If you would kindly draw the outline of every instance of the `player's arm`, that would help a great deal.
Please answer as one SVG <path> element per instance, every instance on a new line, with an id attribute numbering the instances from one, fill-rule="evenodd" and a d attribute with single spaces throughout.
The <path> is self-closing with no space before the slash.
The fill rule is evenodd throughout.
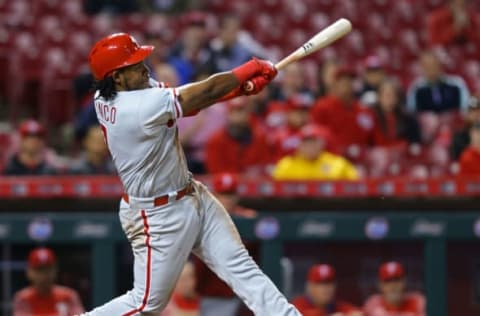
<path id="1" fill-rule="evenodd" d="M 241 95 L 248 93 L 242 90 L 242 86 L 247 80 L 251 80 L 254 86 L 252 91 L 247 92 L 250 94 L 258 92 L 276 76 L 277 72 L 273 64 L 267 61 L 257 59 L 253 59 L 248 62 L 236 68 L 229 72 L 218 73 L 202 81 L 182 86 L 178 88 L 178 99 L 182 108 L 182 112 L 186 115 L 197 112 L 202 109 L 212 105 L 221 100 L 235 97 Z"/>

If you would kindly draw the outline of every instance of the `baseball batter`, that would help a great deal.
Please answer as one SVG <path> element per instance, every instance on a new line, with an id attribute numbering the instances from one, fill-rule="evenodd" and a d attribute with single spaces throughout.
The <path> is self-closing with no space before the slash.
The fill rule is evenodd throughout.
<path id="1" fill-rule="evenodd" d="M 224 208 L 201 183 L 193 179 L 187 168 L 184 155 L 178 139 L 176 121 L 183 116 L 193 115 L 200 110 L 217 102 L 247 93 L 242 87 L 250 79 L 248 93 L 258 93 L 276 76 L 277 71 L 270 62 L 254 59 L 230 71 L 214 75 L 203 81 L 175 88 L 167 88 L 149 78 L 149 71 L 143 61 L 153 50 L 153 46 L 140 46 L 129 34 L 119 33 L 108 36 L 96 43 L 90 53 L 89 62 L 96 81 L 95 109 L 113 160 L 126 192 L 120 204 L 120 221 L 134 252 L 134 285 L 131 291 L 86 314 L 92 316 L 108 316 L 157 315 L 166 306 L 177 279 L 189 255 L 192 251 L 226 282 L 255 314 L 261 316 L 288 316 L 301 315 L 284 297 L 275 286 L 260 270 L 248 254 L 230 217 Z"/>

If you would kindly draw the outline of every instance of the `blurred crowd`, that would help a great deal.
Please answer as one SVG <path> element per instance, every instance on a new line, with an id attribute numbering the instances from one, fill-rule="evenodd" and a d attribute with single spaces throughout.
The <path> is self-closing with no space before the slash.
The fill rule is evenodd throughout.
<path id="1" fill-rule="evenodd" d="M 196 174 L 229 172 L 251 176 L 270 176 L 279 180 L 352 180 L 376 177 L 405 176 L 417 178 L 480 174 L 480 108 L 478 87 L 447 66 L 449 47 L 454 47 L 454 51 L 470 52 L 475 47 L 480 47 L 480 18 L 473 1 L 449 0 L 431 11 L 425 22 L 426 44 L 417 48 L 412 64 L 416 75 L 407 81 L 391 68 L 393 61 L 380 54 L 365 54 L 357 64 L 335 55 L 323 56 L 321 60 L 307 60 L 288 66 L 267 90 L 255 96 L 239 98 L 207 109 L 193 116 L 178 121 L 179 136 L 186 153 L 190 170 Z M 140 35 L 145 42 L 157 46 L 148 63 L 152 77 L 171 86 L 176 86 L 203 79 L 212 73 L 230 70 L 254 56 L 272 58 L 272 54 L 244 29 L 244 19 L 238 15 L 226 13 L 219 17 L 218 27 L 212 32 L 210 15 L 201 11 L 190 11 L 181 16 L 177 38 L 171 44 L 163 30 L 149 31 Z M 79 105 L 74 124 L 75 142 L 58 154 L 48 142 L 58 144 L 59 133 L 34 120 L 20 122 L 16 133 L 10 137 L 0 155 L 0 169 L 6 175 L 111 174 L 115 172 L 95 116 L 91 90 L 92 80 L 91 74 L 80 74 L 75 79 L 75 94 Z M 137 1 L 124 2 L 132 7 L 117 7 L 115 1 L 86 1 L 83 8 L 90 14 L 109 12 L 123 13 L 142 8 Z M 157 5 L 167 5 L 177 1 L 153 1 Z"/>

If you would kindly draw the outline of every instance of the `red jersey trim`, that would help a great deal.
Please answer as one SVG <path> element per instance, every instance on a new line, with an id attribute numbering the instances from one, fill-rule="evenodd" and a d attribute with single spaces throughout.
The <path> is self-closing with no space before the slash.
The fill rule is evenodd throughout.
<path id="1" fill-rule="evenodd" d="M 142 305 L 138 308 L 123 314 L 123 316 L 131 316 L 137 313 L 142 312 L 147 304 L 149 296 L 151 280 L 151 252 L 150 237 L 148 219 L 145 210 L 141 210 L 141 215 L 143 219 L 144 228 L 144 232 L 146 236 L 146 239 L 145 243 L 147 247 L 147 256 L 146 287 L 142 303 Z"/>
<path id="2" fill-rule="evenodd" d="M 176 117 L 179 118 L 183 116 L 183 114 L 181 106 L 178 100 L 177 92 L 176 89 L 173 89 L 174 98 L 174 102 L 176 113 Z"/>

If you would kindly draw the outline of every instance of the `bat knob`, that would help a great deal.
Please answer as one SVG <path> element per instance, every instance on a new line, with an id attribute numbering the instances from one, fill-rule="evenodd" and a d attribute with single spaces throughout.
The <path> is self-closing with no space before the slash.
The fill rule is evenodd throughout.
<path id="1" fill-rule="evenodd" d="M 249 80 L 247 81 L 243 84 L 243 90 L 246 92 L 250 92 L 254 90 L 254 85 L 252 81 Z"/>

